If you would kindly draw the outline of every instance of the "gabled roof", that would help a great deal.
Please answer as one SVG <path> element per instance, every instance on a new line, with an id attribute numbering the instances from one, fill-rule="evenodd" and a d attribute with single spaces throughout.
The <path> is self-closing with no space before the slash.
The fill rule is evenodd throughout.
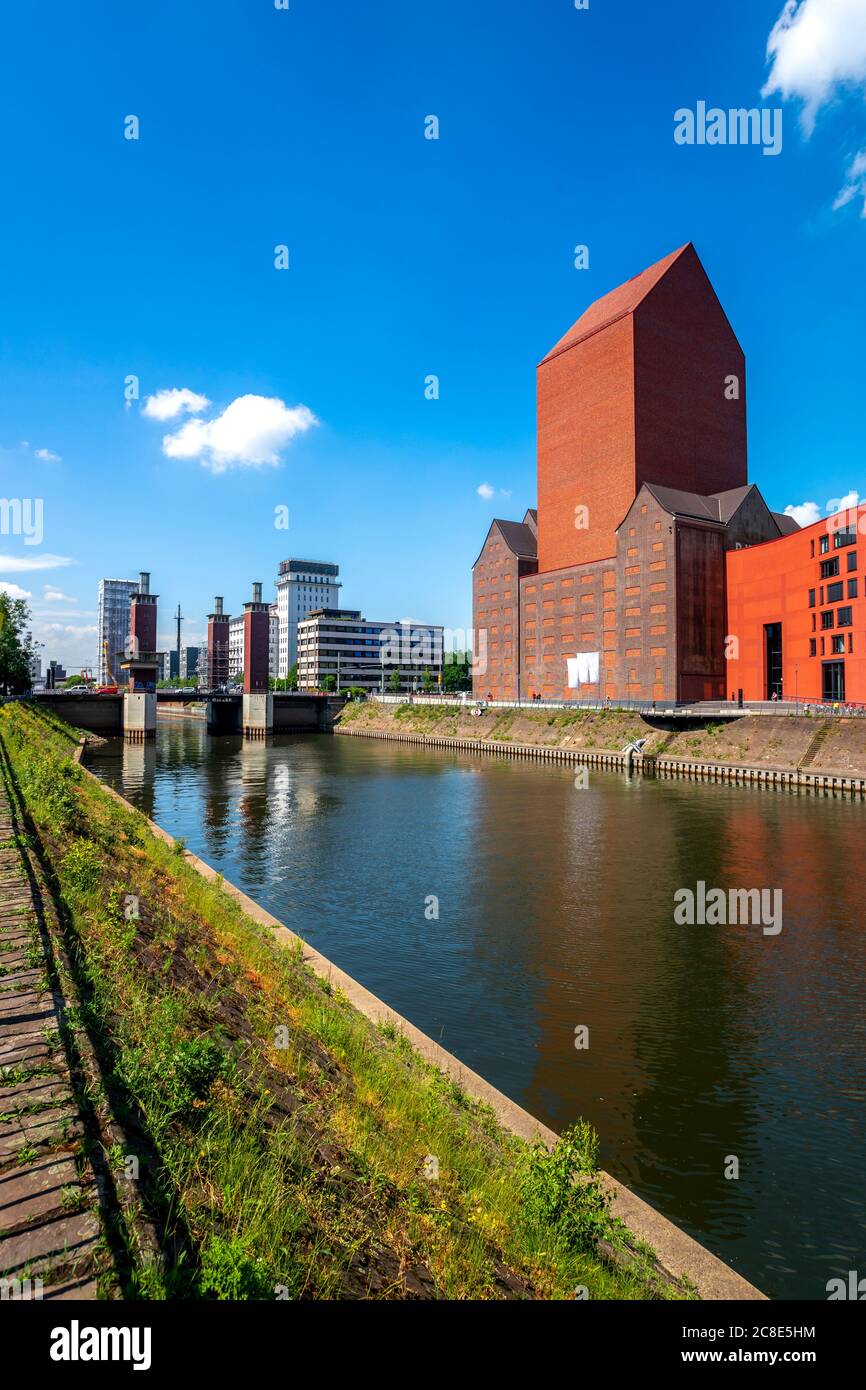
<path id="1" fill-rule="evenodd" d="M 719 504 L 719 519 L 727 524 L 739 509 L 746 497 L 753 489 L 757 491 L 754 484 L 747 484 L 739 487 L 711 495 Z"/>
<path id="2" fill-rule="evenodd" d="M 497 519 L 495 523 L 498 527 L 506 544 L 515 555 L 522 558 L 537 558 L 537 538 L 531 527 L 527 524 Z"/>
<path id="3" fill-rule="evenodd" d="M 543 358 L 544 362 L 573 346 L 577 342 L 625 315 L 634 311 L 640 303 L 685 252 L 691 250 L 696 255 L 691 243 L 687 243 L 591 304 L 568 332 Z"/>
<path id="4" fill-rule="evenodd" d="M 704 496 L 683 490 L 665 487 L 652 483 L 643 484 L 654 496 L 664 510 L 673 515 L 680 515 L 716 523 L 723 522 L 718 497 Z"/>
<path id="5" fill-rule="evenodd" d="M 483 545 L 475 564 L 477 564 L 494 528 L 498 530 L 505 544 L 514 555 L 522 559 L 537 560 L 537 535 L 529 524 L 495 518 L 491 523 Z"/>
<path id="6" fill-rule="evenodd" d="M 754 483 L 706 496 L 650 483 L 643 484 L 668 514 L 716 523 L 727 526 L 736 514 L 747 496 L 754 491 L 766 507 L 760 491 Z M 791 517 L 775 512 L 769 512 L 782 535 L 788 535 L 799 529 L 798 523 Z"/>

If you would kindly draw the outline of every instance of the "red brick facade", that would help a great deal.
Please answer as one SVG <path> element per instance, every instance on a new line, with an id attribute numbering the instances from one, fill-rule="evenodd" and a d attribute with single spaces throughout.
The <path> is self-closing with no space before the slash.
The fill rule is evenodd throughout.
<path id="1" fill-rule="evenodd" d="M 747 484 L 745 358 L 693 247 L 689 244 L 592 305 L 538 367 L 538 514 L 518 523 L 495 520 L 473 572 L 473 617 L 476 655 L 475 692 L 497 699 L 542 697 L 690 701 L 723 698 L 726 692 L 726 552 L 780 538 L 794 523 L 769 511 L 757 489 Z M 580 656 L 582 677 L 598 666 L 598 681 L 569 685 L 569 660 Z"/>
<path id="2" fill-rule="evenodd" d="M 593 304 L 537 368 L 539 568 L 548 570 L 613 556 L 615 531 L 644 481 L 708 495 L 747 483 L 745 358 L 694 249 L 690 244 Z"/>

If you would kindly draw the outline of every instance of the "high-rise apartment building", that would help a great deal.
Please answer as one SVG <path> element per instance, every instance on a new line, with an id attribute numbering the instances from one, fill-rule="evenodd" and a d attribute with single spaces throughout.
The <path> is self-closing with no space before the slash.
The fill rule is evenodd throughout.
<path id="1" fill-rule="evenodd" d="M 276 675 L 284 679 L 298 658 L 297 638 L 298 622 L 315 609 L 335 609 L 339 604 L 339 566 L 333 563 L 288 559 L 281 562 L 276 583 L 279 631 Z"/>
<path id="2" fill-rule="evenodd" d="M 98 685 L 109 684 L 110 677 L 118 685 L 127 684 L 128 674 L 120 669 L 120 662 L 127 649 L 130 629 L 130 605 L 133 594 L 138 593 L 139 581 L 123 579 L 101 579 L 98 588 Z"/>

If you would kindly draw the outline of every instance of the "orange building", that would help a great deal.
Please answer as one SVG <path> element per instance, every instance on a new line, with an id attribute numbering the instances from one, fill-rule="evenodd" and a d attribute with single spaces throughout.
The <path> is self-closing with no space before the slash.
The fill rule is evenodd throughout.
<path id="1" fill-rule="evenodd" d="M 736 698 L 741 690 L 746 700 L 786 699 L 866 703 L 866 506 L 860 506 L 805 527 L 784 538 L 727 553 L 728 644 L 730 653 L 727 665 L 729 698 Z"/>

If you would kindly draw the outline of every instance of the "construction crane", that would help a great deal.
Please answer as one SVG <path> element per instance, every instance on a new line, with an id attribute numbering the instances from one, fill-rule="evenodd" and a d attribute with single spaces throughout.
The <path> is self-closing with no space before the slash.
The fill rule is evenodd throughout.
<path id="1" fill-rule="evenodd" d="M 110 694 L 118 694 L 118 688 L 112 673 L 109 656 L 109 645 L 107 639 L 103 643 L 103 650 L 104 662 L 107 680 L 105 685 L 99 686 L 97 693 Z"/>

